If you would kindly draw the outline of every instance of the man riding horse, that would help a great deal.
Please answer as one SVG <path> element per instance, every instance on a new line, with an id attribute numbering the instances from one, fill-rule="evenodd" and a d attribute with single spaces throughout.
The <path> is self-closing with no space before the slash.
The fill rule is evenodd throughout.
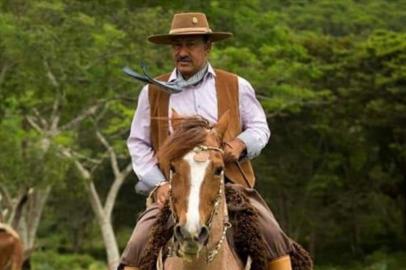
<path id="1" fill-rule="evenodd" d="M 266 244 L 265 256 L 268 262 L 266 269 L 279 270 L 288 270 L 292 268 L 290 255 L 294 248 L 293 241 L 286 236 L 263 199 L 254 189 L 255 178 L 250 159 L 258 156 L 269 140 L 270 134 L 264 111 L 255 96 L 255 91 L 248 81 L 234 74 L 213 68 L 207 60 L 213 43 L 231 37 L 231 32 L 212 32 L 204 13 L 179 13 L 174 16 L 169 34 L 149 36 L 148 40 L 152 43 L 170 45 L 175 68 L 172 72 L 158 77 L 159 81 L 165 81 L 184 90 L 173 94 L 163 91 L 157 85 L 149 84 L 144 87 L 139 95 L 137 109 L 131 127 L 131 131 L 127 143 L 132 159 L 134 170 L 139 179 L 135 189 L 140 193 L 149 194 L 154 200 L 141 215 L 121 259 L 120 267 L 127 270 L 139 269 L 143 250 L 148 240 L 149 233 L 169 195 L 170 188 L 169 173 L 156 159 L 156 153 L 173 129 L 166 119 L 171 118 L 174 110 L 181 115 L 198 115 L 208 120 L 213 125 L 226 111 L 229 115 L 230 121 L 224 139 L 224 160 L 226 164 L 224 172 L 226 182 L 230 182 L 242 189 L 258 214 L 258 229 Z"/>

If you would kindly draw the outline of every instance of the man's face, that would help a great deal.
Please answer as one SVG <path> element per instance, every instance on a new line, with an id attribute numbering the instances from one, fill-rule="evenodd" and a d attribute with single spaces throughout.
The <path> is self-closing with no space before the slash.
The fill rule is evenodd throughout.
<path id="1" fill-rule="evenodd" d="M 186 79 L 190 77 L 200 70 L 206 64 L 211 47 L 211 41 L 204 41 L 204 36 L 185 36 L 183 37 L 178 37 L 174 39 L 171 45 L 172 47 L 172 56 L 175 62 L 175 65 L 177 69 Z"/>

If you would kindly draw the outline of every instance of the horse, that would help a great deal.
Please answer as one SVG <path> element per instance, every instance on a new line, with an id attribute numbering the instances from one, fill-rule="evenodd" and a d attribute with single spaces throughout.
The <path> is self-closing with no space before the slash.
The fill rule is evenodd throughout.
<path id="1" fill-rule="evenodd" d="M 0 270 L 18 270 L 22 269 L 23 259 L 23 248 L 22 243 L 19 236 L 16 231 L 9 226 L 3 223 L 0 223 Z"/>
<path id="2" fill-rule="evenodd" d="M 227 129 L 229 120 L 229 114 L 225 113 L 215 126 L 211 126 L 207 120 L 197 117 L 183 118 L 174 111 L 171 120 L 173 134 L 169 137 L 158 151 L 157 156 L 160 163 L 164 167 L 170 168 L 170 175 L 169 179 L 171 186 L 169 197 L 169 206 L 175 223 L 172 237 L 167 245 L 169 253 L 164 259 L 162 249 L 157 262 L 157 269 L 196 270 L 214 269 L 219 270 L 232 270 L 247 269 L 233 252 L 226 238 L 227 231 L 231 226 L 229 222 L 225 196 L 223 151 L 221 147 L 223 136 Z"/>

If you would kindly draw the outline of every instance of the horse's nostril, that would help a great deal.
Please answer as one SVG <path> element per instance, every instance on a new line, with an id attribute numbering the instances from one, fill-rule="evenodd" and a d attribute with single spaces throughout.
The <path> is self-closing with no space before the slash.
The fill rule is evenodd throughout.
<path id="1" fill-rule="evenodd" d="M 176 239 L 182 241 L 189 239 L 191 239 L 191 235 L 185 228 L 185 226 L 179 225 L 179 224 L 175 226 L 174 230 L 174 234 Z"/>
<path id="2" fill-rule="evenodd" d="M 200 232 L 198 236 L 198 241 L 203 244 L 204 243 L 205 243 L 208 238 L 209 234 L 209 232 L 208 227 L 204 225 L 203 227 L 202 225 Z"/>
<path id="3" fill-rule="evenodd" d="M 184 226 L 177 224 L 179 225 L 175 225 L 174 230 L 174 235 L 176 240 L 183 241 L 192 240 L 200 243 L 203 244 L 207 241 L 209 235 L 209 231 L 207 226 L 202 226 L 199 231 L 197 235 L 193 235 L 188 232 L 185 228 Z"/>
<path id="4" fill-rule="evenodd" d="M 176 239 L 181 240 L 183 239 L 182 230 L 181 225 L 176 225 L 174 229 L 174 235 Z"/>

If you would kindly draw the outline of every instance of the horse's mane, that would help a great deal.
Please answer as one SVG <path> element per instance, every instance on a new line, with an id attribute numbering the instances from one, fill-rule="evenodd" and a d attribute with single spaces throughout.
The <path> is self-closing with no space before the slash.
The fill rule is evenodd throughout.
<path id="1" fill-rule="evenodd" d="M 158 161 L 162 163 L 168 163 L 174 160 L 182 157 L 196 146 L 205 142 L 207 134 L 207 130 L 211 128 L 209 121 L 201 117 L 195 116 L 193 117 L 189 117 L 172 119 L 172 121 L 180 121 L 177 125 L 173 133 L 168 137 L 164 143 L 160 148 L 157 154 Z"/>

